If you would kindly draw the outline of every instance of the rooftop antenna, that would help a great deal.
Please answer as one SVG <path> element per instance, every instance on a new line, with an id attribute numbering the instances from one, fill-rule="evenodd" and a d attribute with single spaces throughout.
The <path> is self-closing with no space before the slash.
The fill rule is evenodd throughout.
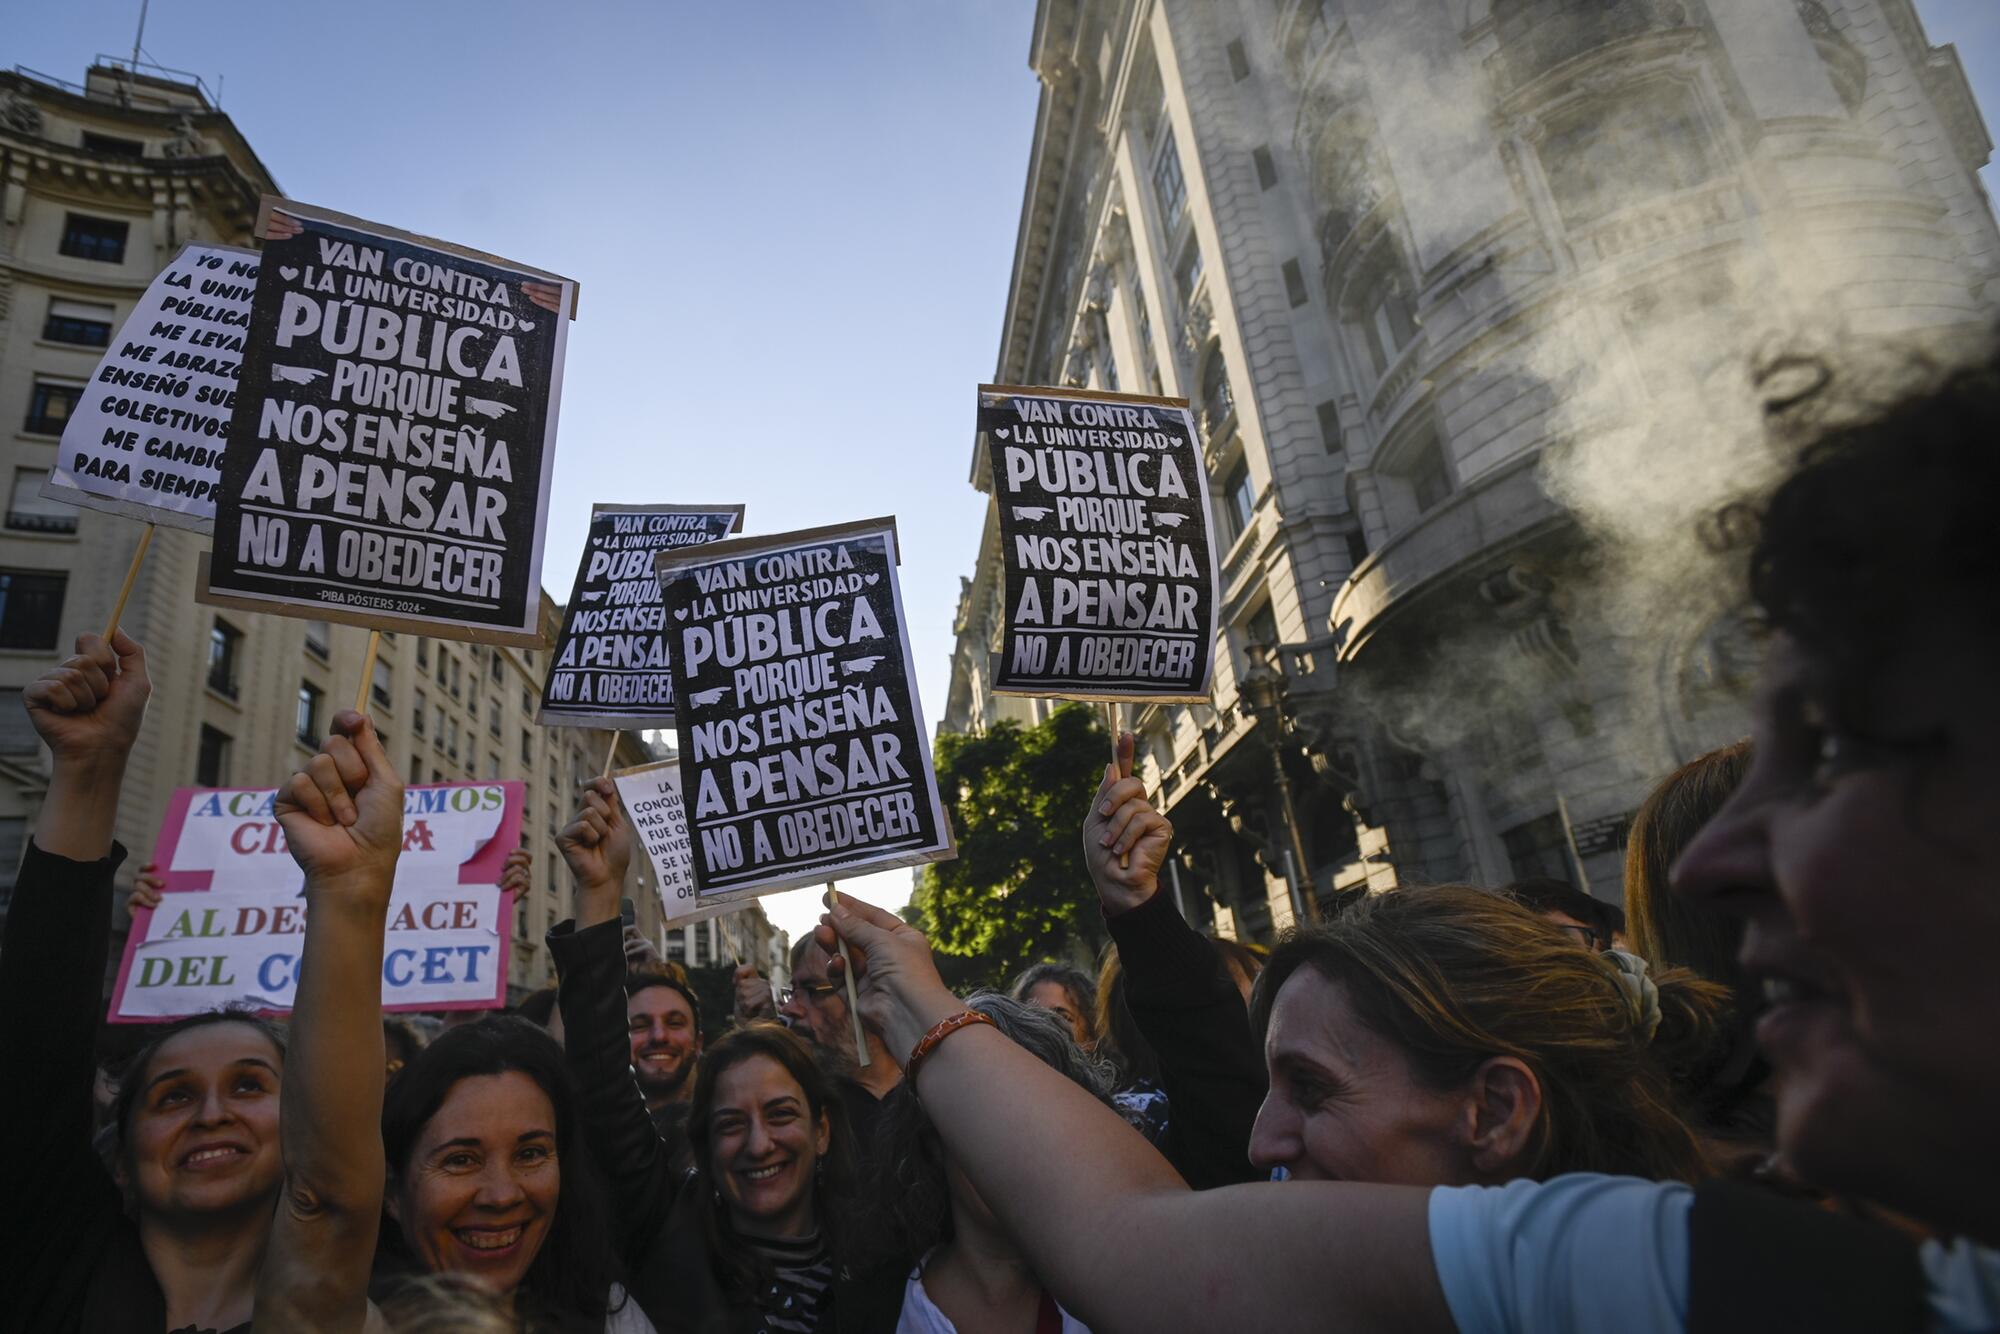
<path id="1" fill-rule="evenodd" d="M 141 0 L 141 7 L 131 60 L 127 74 L 127 84 L 125 92 L 125 100 L 128 107 L 132 104 L 137 68 L 140 58 L 143 35 L 149 0 Z"/>

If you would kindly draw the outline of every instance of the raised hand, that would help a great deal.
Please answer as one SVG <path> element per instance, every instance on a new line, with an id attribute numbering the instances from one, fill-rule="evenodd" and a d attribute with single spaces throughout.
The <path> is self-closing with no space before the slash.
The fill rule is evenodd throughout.
<path id="1" fill-rule="evenodd" d="M 531 891 L 532 880 L 532 855 L 524 846 L 509 853 L 504 862 L 499 888 L 513 893 L 517 902 Z"/>
<path id="2" fill-rule="evenodd" d="M 141 909 L 156 909 L 163 900 L 164 880 L 156 863 L 148 862 L 142 866 L 135 876 L 127 902 L 128 915 L 135 915 Z"/>
<path id="3" fill-rule="evenodd" d="M 1170 822 L 1147 802 L 1143 783 L 1132 775 L 1135 738 L 1129 731 L 1118 735 L 1116 764 L 1106 765 L 1104 778 L 1083 825 L 1082 838 L 1086 864 L 1106 912 L 1114 915 L 1141 906 L 1159 891 L 1159 873 L 1171 845 L 1173 831 Z"/>
<path id="4" fill-rule="evenodd" d="M 121 763 L 137 738 L 150 692 L 144 649 L 120 630 L 109 643 L 93 633 L 78 636 L 75 654 L 30 684 L 23 692 L 23 704 L 36 731 L 49 746 L 58 764 L 113 760 Z"/>
<path id="5" fill-rule="evenodd" d="M 291 853 L 305 873 L 308 892 L 325 888 L 353 894 L 363 901 L 387 903 L 403 838 L 403 782 L 392 766 L 368 717 L 347 709 L 332 718 L 332 733 L 304 770 L 296 772 L 278 794 L 275 808 Z"/>
<path id="6" fill-rule="evenodd" d="M 578 886 L 577 926 L 581 928 L 618 917 L 620 894 L 632 856 L 633 834 L 611 779 L 600 777 L 585 785 L 583 803 L 576 818 L 557 834 L 557 845 Z"/>
<path id="7" fill-rule="evenodd" d="M 964 1008 L 938 975 L 926 937 L 899 917 L 843 894 L 815 929 L 815 941 L 829 956 L 829 980 L 839 982 L 846 966 L 837 949 L 837 937 L 846 941 L 854 963 L 859 1002 L 863 1015 L 881 1032 L 888 1051 L 899 1064 L 905 1064 L 916 1043 L 932 1025 Z"/>
<path id="8" fill-rule="evenodd" d="M 739 1023 L 754 1020 L 774 1020 L 776 1015 L 770 983 L 758 971 L 755 963 L 738 964 L 733 973 L 734 993 L 734 1017 Z"/>

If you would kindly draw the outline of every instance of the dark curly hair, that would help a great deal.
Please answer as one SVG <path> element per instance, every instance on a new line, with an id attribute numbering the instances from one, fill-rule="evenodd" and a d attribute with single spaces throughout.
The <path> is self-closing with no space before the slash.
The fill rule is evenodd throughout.
<path id="1" fill-rule="evenodd" d="M 1778 434 L 1810 438 L 1793 473 L 1772 494 L 1759 519 L 1749 571 L 1750 590 L 1771 629 L 1781 630 L 1826 660 L 1832 671 L 1836 705 L 1853 716 L 1866 716 L 1870 683 L 1912 622 L 1934 615 L 1940 603 L 1987 633 L 2000 628 L 2000 546 L 1991 510 L 2000 485 L 2000 340 L 1988 338 L 1976 360 L 1946 372 L 1927 360 L 1909 362 L 1905 385 L 1891 395 L 1872 394 L 1872 406 L 1830 374 L 1822 374 L 1811 392 L 1771 406 Z"/>

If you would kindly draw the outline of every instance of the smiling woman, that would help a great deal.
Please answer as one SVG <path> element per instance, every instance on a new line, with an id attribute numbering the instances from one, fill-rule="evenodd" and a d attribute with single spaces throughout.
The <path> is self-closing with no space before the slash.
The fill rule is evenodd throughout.
<path id="1" fill-rule="evenodd" d="M 574 1099 L 560 1049 L 548 1034 L 528 1021 L 505 1016 L 450 1030 L 422 1051 L 392 1083 L 384 1106 L 383 1140 L 390 1177 L 382 1239 L 387 1270 L 464 1274 L 496 1292 L 514 1297 L 516 1309 L 543 1328 L 603 1330 L 613 1295 L 598 1193 L 586 1154 L 576 1151 Z"/>

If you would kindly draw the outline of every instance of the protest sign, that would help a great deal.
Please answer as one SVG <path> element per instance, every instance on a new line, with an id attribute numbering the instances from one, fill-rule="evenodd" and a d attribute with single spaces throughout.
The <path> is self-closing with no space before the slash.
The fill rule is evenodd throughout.
<path id="1" fill-rule="evenodd" d="M 57 458 L 40 492 L 50 499 L 201 532 L 211 530 L 222 454 L 228 433 L 259 263 L 257 252 L 219 245 L 188 245 L 153 280 L 111 342 L 65 426 Z"/>
<path id="2" fill-rule="evenodd" d="M 671 727 L 673 723 L 669 644 L 652 553 L 722 539 L 741 527 L 744 506 L 594 505 L 589 533 L 545 683 L 536 721 L 545 726 Z"/>
<path id="3" fill-rule="evenodd" d="M 741 900 L 752 895 L 740 891 L 716 893 L 703 898 L 694 880 L 692 850 L 681 786 L 677 759 L 613 772 L 611 776 L 627 814 L 652 866 L 667 928 L 681 927 L 741 907 Z"/>
<path id="4" fill-rule="evenodd" d="M 175 792 L 154 849 L 167 890 L 159 907 L 135 911 L 108 1018 L 113 1022 L 150 1022 L 236 1004 L 276 1014 L 291 1008 L 304 932 L 303 874 L 289 853 L 269 789 L 180 789 Z M 382 1002 L 390 1010 L 484 1009 L 504 1006 L 513 895 L 499 889 L 506 854 L 520 843 L 524 784 L 509 782 L 409 787 L 405 793 L 404 840 L 387 920 Z"/>
<path id="5" fill-rule="evenodd" d="M 1003 640 L 990 687 L 997 693 L 1111 700 L 1202 701 L 1210 697 L 1218 583 L 1205 468 L 1186 401 L 1087 391 L 981 386 L 977 428 L 985 434 L 1001 533 L 1006 598 Z"/>
<path id="6" fill-rule="evenodd" d="M 911 663 L 897 577 L 894 520 L 882 519 L 777 536 L 733 539 L 656 556 L 664 602 L 675 637 L 674 687 L 682 786 L 688 797 L 694 873 L 701 901 L 722 890 L 766 892 L 956 855 L 938 796 Z"/>
<path id="7" fill-rule="evenodd" d="M 573 283 L 551 274 L 331 212 L 266 197 L 258 230 L 266 238 L 221 477 L 212 548 L 200 600 L 250 609 L 491 643 L 538 646 L 540 564 Z"/>

